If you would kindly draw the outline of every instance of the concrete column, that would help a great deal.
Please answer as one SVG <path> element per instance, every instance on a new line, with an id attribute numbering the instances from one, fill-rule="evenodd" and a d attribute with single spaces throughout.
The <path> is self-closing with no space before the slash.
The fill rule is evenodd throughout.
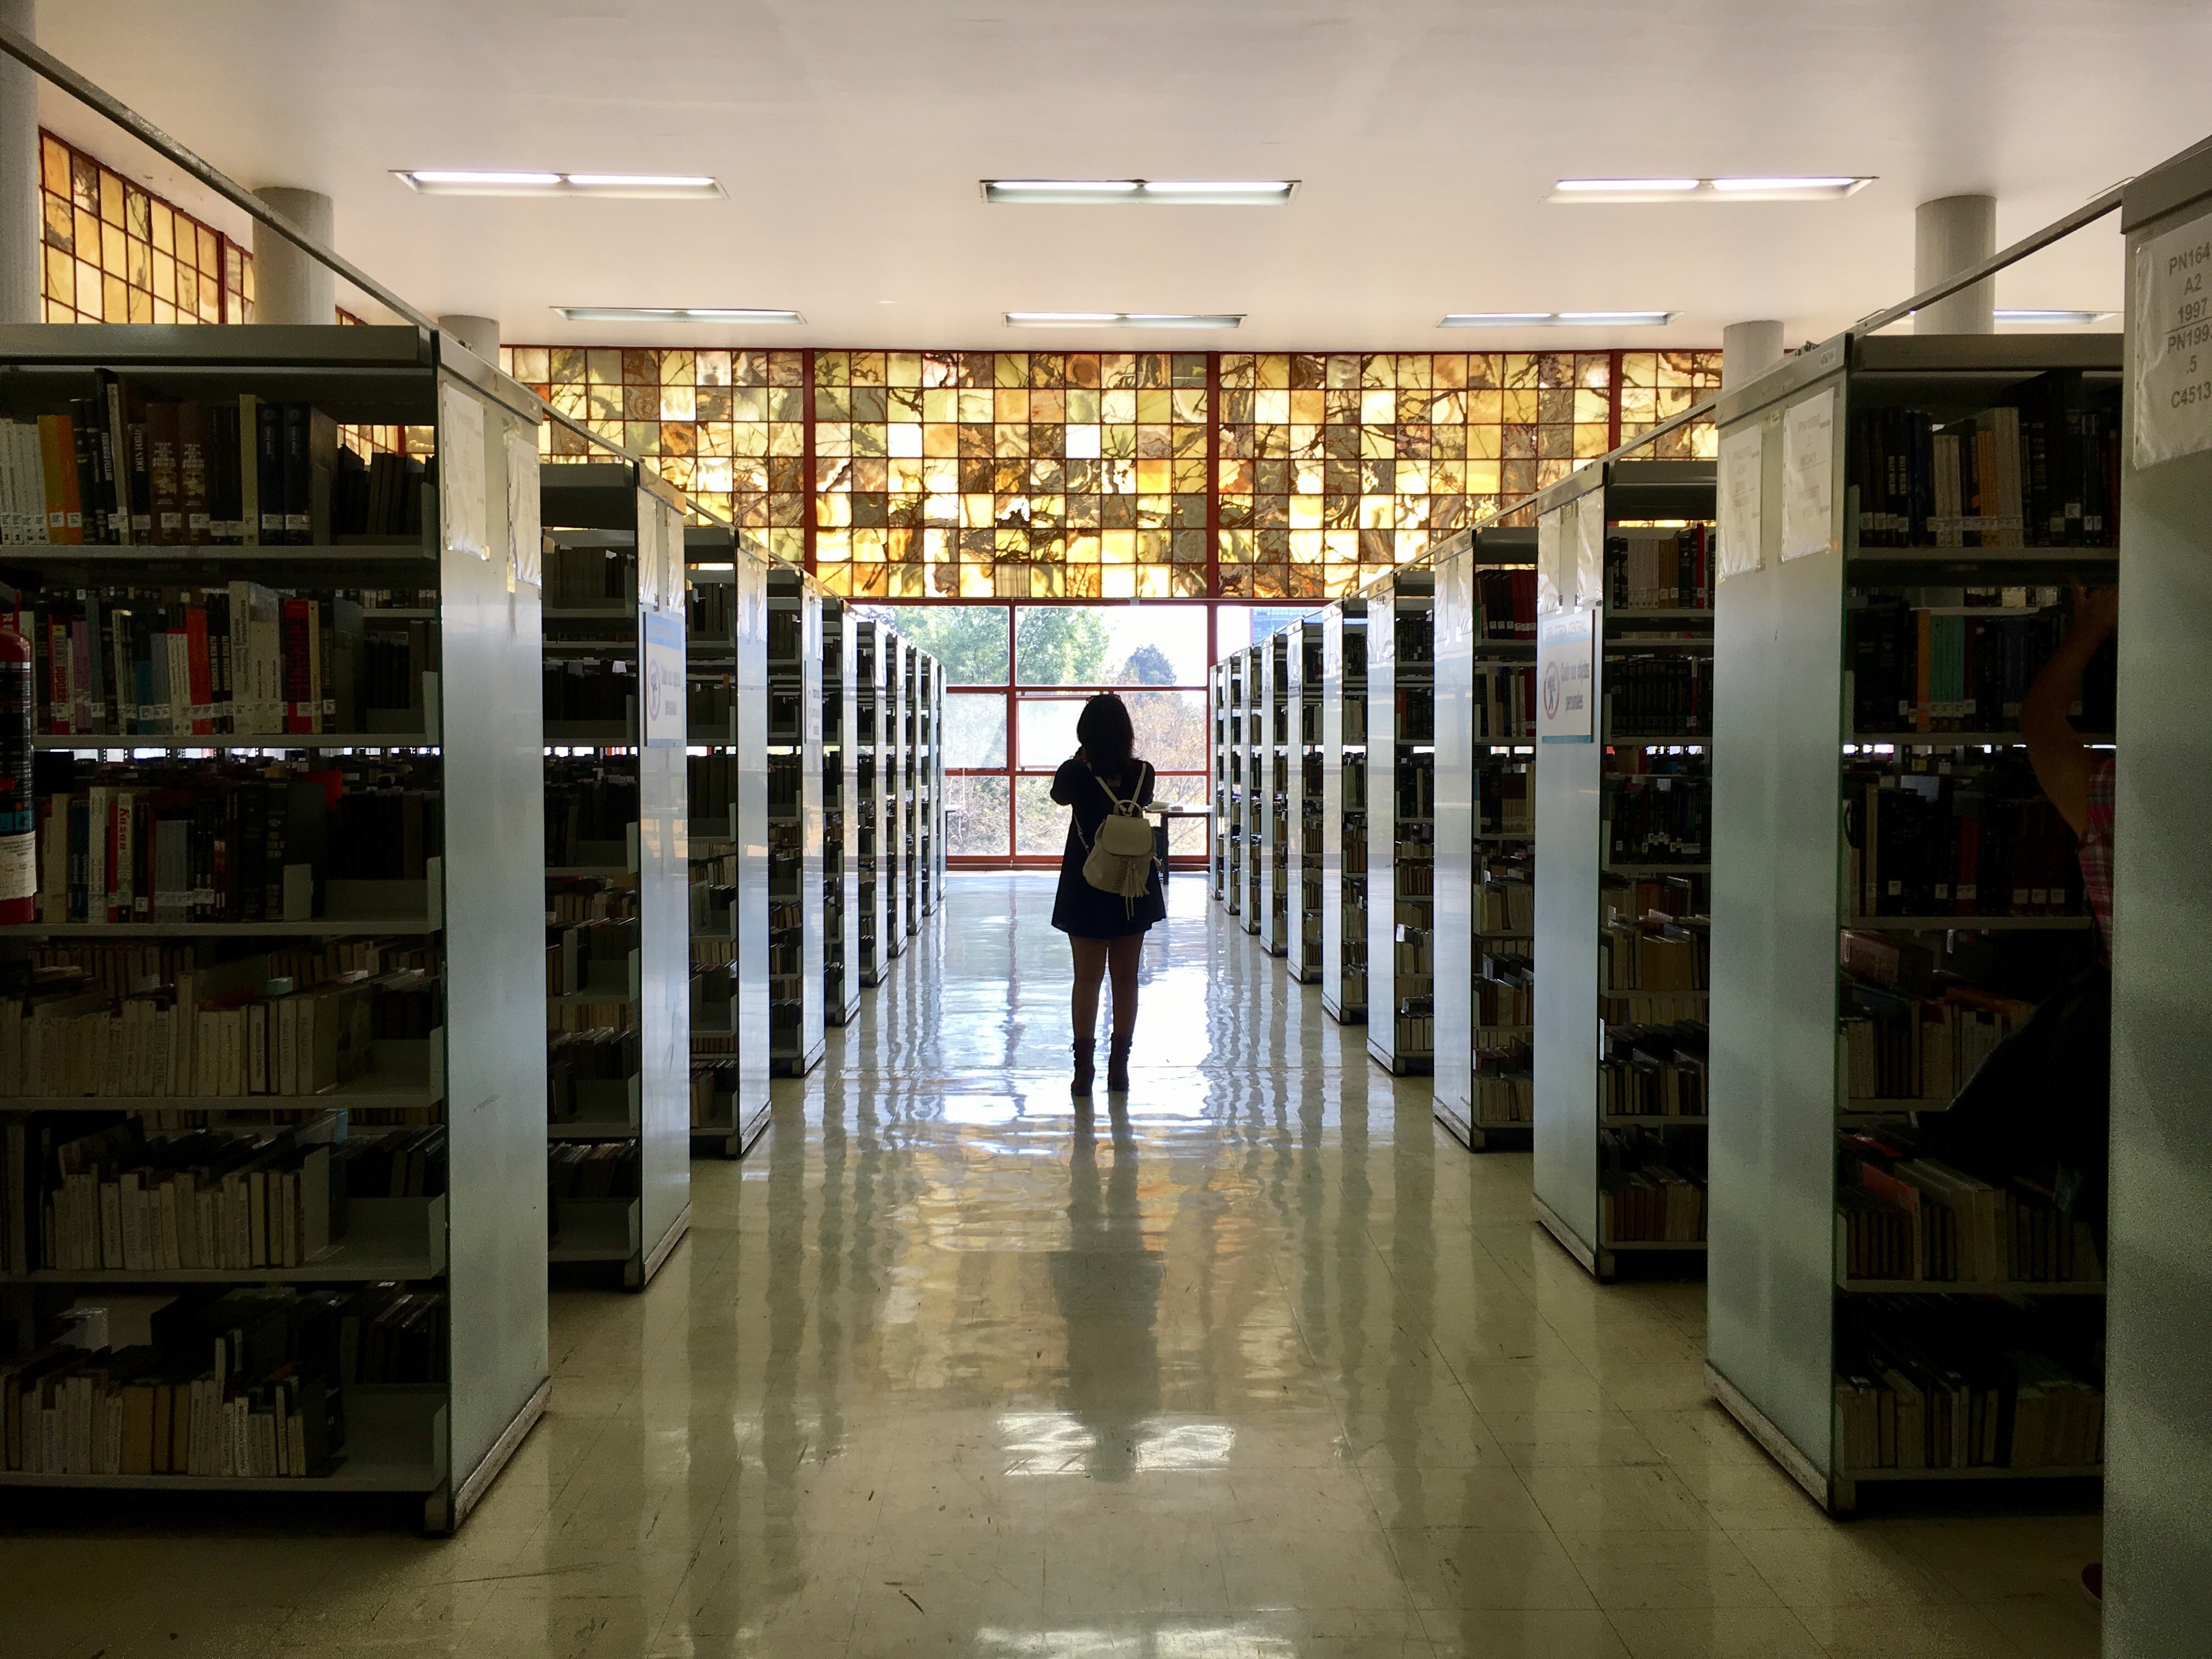
<path id="1" fill-rule="evenodd" d="M 464 347 L 491 366 L 497 367 L 500 347 L 500 326 L 497 319 L 463 313 L 441 314 L 436 319 L 440 329 L 455 337 Z"/>
<path id="2" fill-rule="evenodd" d="M 1990 258 L 1995 251 L 1995 199 L 1987 195 L 1960 195 L 1920 204 L 1916 211 L 1915 293 Z M 1985 279 L 1914 314 L 1915 334 L 1985 334 L 1994 332 L 1994 278 Z"/>
<path id="3" fill-rule="evenodd" d="M 37 75 L 13 58 L 0 58 L 0 324 L 31 323 L 43 321 L 41 229 Z M 0 22 L 27 38 L 35 39 L 36 0 L 0 0 Z"/>
<path id="4" fill-rule="evenodd" d="M 258 323 L 328 325 L 336 322 L 336 282 L 334 273 L 281 234 L 257 223 L 254 234 L 256 317 Z M 302 188 L 271 186 L 257 190 L 258 196 L 325 246 L 333 246 L 333 204 L 327 195 Z"/>
<path id="5" fill-rule="evenodd" d="M 1784 355 L 1782 323 L 1778 320 L 1753 320 L 1727 325 L 1723 334 L 1723 389 L 1731 389 L 1750 380 L 1779 361 Z"/>

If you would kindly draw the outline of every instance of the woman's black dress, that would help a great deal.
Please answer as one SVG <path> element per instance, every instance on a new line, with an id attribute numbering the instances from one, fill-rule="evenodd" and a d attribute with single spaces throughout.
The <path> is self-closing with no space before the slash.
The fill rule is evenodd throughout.
<path id="1" fill-rule="evenodd" d="M 1099 826 L 1113 809 L 1107 788 L 1079 759 L 1072 758 L 1060 766 L 1051 789 L 1053 801 L 1073 808 L 1073 817 L 1066 839 L 1051 926 L 1074 937 L 1102 939 L 1141 934 L 1166 915 L 1158 869 L 1153 869 L 1146 892 L 1131 906 L 1122 898 L 1092 887 L 1083 876 L 1083 866 Z M 1155 775 L 1148 763 L 1132 762 L 1132 772 L 1140 772 L 1134 799 L 1140 805 L 1151 802 Z M 1126 777 L 1109 781 L 1118 799 L 1128 799 Z"/>

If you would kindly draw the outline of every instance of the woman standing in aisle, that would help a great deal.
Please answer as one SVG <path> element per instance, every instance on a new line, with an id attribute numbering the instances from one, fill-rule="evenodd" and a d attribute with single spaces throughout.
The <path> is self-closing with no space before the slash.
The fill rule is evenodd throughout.
<path id="1" fill-rule="evenodd" d="M 1138 968 L 1143 934 L 1166 914 L 1158 871 L 1152 869 L 1141 896 L 1127 899 L 1091 884 L 1084 870 L 1103 822 L 1117 811 L 1128 813 L 1151 802 L 1154 782 L 1153 767 L 1133 756 L 1134 732 L 1126 704 L 1110 692 L 1089 698 L 1077 722 L 1078 752 L 1057 769 L 1050 798 L 1073 811 L 1051 924 L 1070 936 L 1075 972 L 1072 1000 L 1074 1066 L 1072 1094 L 1088 1098 L 1094 1079 L 1095 1030 L 1102 978 L 1110 970 L 1114 991 L 1108 1078 L 1109 1091 L 1126 1092 L 1129 1087 L 1128 1060 L 1138 1007 Z"/>

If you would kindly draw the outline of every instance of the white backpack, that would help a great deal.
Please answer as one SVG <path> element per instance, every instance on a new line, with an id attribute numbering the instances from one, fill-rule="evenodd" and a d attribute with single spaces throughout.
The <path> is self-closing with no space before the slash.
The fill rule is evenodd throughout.
<path id="1" fill-rule="evenodd" d="M 1148 891 L 1156 856 L 1154 831 L 1134 799 L 1121 800 L 1086 766 L 1085 769 L 1107 794 L 1113 807 L 1090 842 L 1082 871 L 1085 882 L 1101 891 L 1123 898 L 1128 909 Z"/>

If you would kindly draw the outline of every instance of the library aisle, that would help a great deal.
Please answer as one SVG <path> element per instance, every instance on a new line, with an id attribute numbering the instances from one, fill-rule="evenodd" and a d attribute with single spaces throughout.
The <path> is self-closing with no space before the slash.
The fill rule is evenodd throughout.
<path id="1" fill-rule="evenodd" d="M 695 1164 L 691 1233 L 644 1295 L 562 1289 L 552 1299 L 554 1388 L 547 1416 L 457 1538 L 362 1529 L 358 1511 L 239 1510 L 216 1520 L 147 1499 L 138 1536 L 106 1523 L 0 1539 L 0 1649 L 14 1659 L 264 1655 L 672 1656 L 2060 1656 L 2095 1652 L 2097 1625 L 2074 1579 L 2100 1546 L 2095 1516 L 1826 1520 L 1705 1397 L 1701 1283 L 1597 1283 L 1530 1222 L 1528 1154 L 1467 1158 L 1433 1121 L 1426 1079 L 1394 1080 L 1188 875 L 1170 884 L 1171 917 L 1149 940 L 1134 1088 L 1126 1115 L 1078 1123 L 1066 1089 L 1066 948 L 1049 927 L 1049 877 L 952 876 L 942 926 L 924 929 L 810 1078 L 778 1083 L 774 1131 L 744 1163 Z"/>

